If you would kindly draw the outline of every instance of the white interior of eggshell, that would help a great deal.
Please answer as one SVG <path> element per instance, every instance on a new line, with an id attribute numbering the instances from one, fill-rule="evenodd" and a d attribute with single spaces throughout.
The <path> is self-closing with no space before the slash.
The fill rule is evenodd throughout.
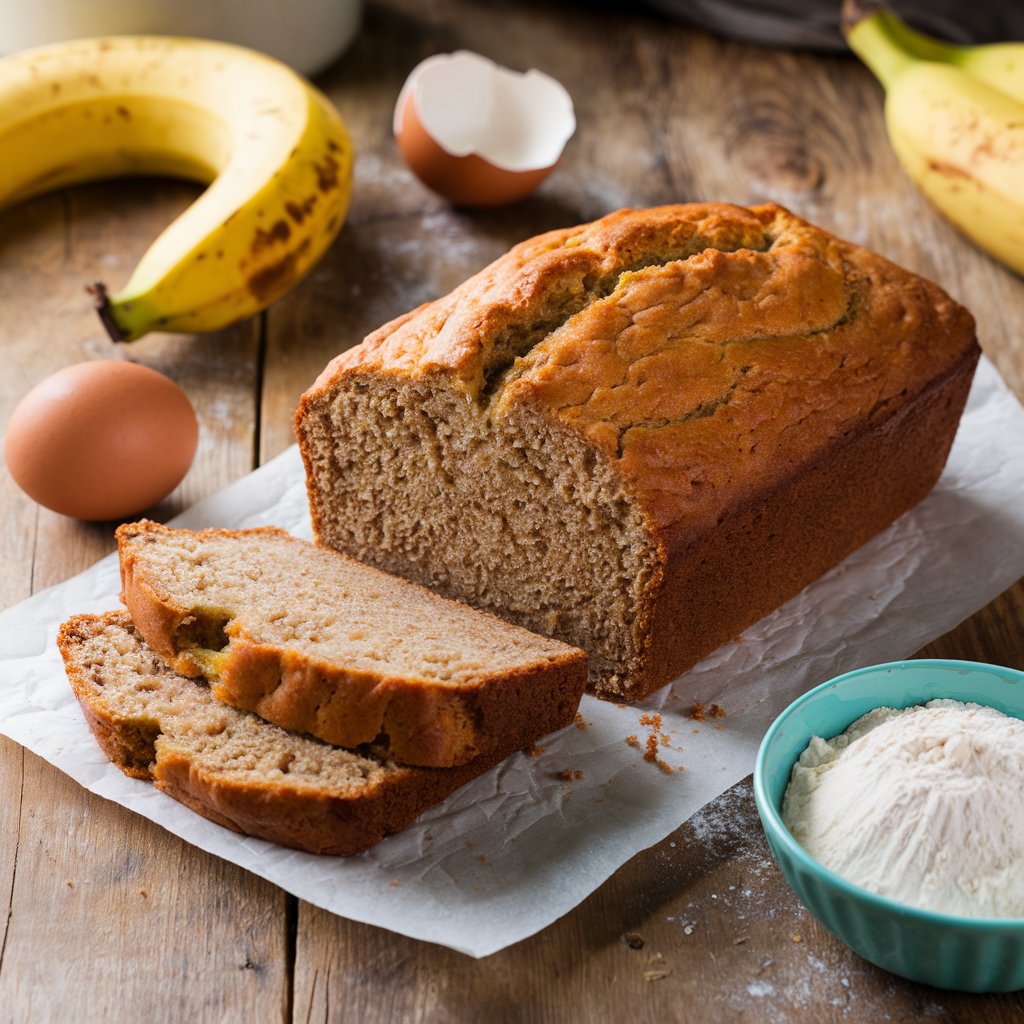
<path id="1" fill-rule="evenodd" d="M 400 129 L 405 103 L 412 98 L 422 128 L 447 152 L 460 157 L 475 153 L 503 170 L 526 171 L 549 167 L 556 163 L 576 126 L 571 97 L 563 86 L 553 78 L 535 69 L 520 74 L 498 65 L 484 57 L 466 50 L 447 55 L 436 55 L 422 62 L 410 74 L 396 103 L 394 125 L 396 135 Z"/>

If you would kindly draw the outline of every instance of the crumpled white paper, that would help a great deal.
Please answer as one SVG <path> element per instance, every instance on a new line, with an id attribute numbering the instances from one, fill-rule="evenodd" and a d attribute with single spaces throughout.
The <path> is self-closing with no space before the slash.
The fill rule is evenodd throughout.
<path id="1" fill-rule="evenodd" d="M 751 772 L 758 743 L 777 712 L 811 686 L 854 667 L 905 657 L 972 614 L 1024 574 L 1024 412 L 990 363 L 982 360 L 946 473 L 928 499 L 804 592 L 637 708 L 584 699 L 582 724 L 541 740 L 542 753 L 515 755 L 364 855 L 347 859 L 303 854 L 230 832 L 197 816 L 147 783 L 126 778 L 102 756 L 72 696 L 54 642 L 57 626 L 70 614 L 118 607 L 117 556 L 0 614 L 0 731 L 49 761 L 92 791 L 136 811 L 204 850 L 231 860 L 322 909 L 482 957 L 535 933 L 577 905 L 631 856 L 666 837 L 699 808 Z M 241 528 L 274 523 L 308 538 L 310 531 L 301 463 L 294 447 L 262 468 L 182 514 L 176 525 Z M 642 758 L 652 726 L 640 720 L 655 711 L 661 714 L 659 766 Z M 724 707 L 727 716 L 700 722 L 688 716 L 695 702 Z"/>

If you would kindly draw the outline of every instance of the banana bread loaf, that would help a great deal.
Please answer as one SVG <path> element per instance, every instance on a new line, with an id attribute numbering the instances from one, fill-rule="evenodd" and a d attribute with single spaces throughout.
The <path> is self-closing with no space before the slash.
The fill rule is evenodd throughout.
<path id="1" fill-rule="evenodd" d="M 158 788 L 205 817 L 234 830 L 311 853 L 356 855 L 412 822 L 419 814 L 514 751 L 515 746 L 504 745 L 463 766 L 440 769 L 403 767 L 372 752 L 358 753 L 288 732 L 248 712 L 235 709 L 215 699 L 204 682 L 174 673 L 147 647 L 125 611 L 72 617 L 59 631 L 58 643 L 71 685 L 96 738 L 108 758 L 130 777 L 153 781 Z"/>
<path id="2" fill-rule="evenodd" d="M 921 499 L 936 482 L 947 457 L 979 353 L 971 316 L 936 286 L 876 255 L 814 227 L 779 207 L 694 204 L 620 213 L 523 242 L 447 296 L 398 318 L 334 360 L 302 398 L 296 417 L 317 541 L 588 651 L 592 687 L 599 695 L 631 699 L 649 694 L 793 595 Z"/>
<path id="3" fill-rule="evenodd" d="M 181 674 L 206 676 L 216 697 L 277 724 L 347 748 L 372 743 L 398 762 L 436 767 L 462 764 L 498 749 L 516 749 L 572 722 L 587 679 L 586 653 L 511 625 L 278 530 L 180 530 L 144 521 L 117 528 L 123 599 L 139 632 L 157 654 Z"/>

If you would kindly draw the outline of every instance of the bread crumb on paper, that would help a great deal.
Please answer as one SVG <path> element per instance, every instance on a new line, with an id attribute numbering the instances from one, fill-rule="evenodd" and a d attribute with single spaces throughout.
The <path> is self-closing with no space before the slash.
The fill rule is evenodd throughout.
<path id="1" fill-rule="evenodd" d="M 703 722 L 718 718 L 722 718 L 726 716 L 726 710 L 716 703 L 710 704 L 707 708 L 701 703 L 695 701 L 686 716 L 692 720 Z"/>
<path id="2" fill-rule="evenodd" d="M 671 735 L 664 730 L 662 717 L 658 712 L 643 713 L 638 720 L 639 724 L 650 729 L 644 745 L 644 760 L 654 764 L 665 774 L 673 774 L 682 768 L 674 768 L 658 756 L 662 746 L 671 747 Z M 627 737 L 627 742 L 632 746 L 639 747 L 639 742 L 635 736 Z"/>
<path id="3" fill-rule="evenodd" d="M 645 713 L 640 716 L 639 724 L 651 729 L 645 744 L 644 760 L 654 763 L 658 763 L 659 741 L 663 724 L 661 715 L 657 713 Z"/>
<path id="4" fill-rule="evenodd" d="M 678 771 L 684 771 L 683 766 L 673 767 L 659 757 L 660 747 L 671 747 L 671 735 L 664 730 L 662 716 L 656 712 L 644 712 L 638 719 L 639 724 L 651 729 L 643 745 L 644 752 L 643 757 L 645 761 L 655 764 L 664 774 L 673 774 Z M 641 744 L 637 736 L 633 734 L 626 737 L 625 742 L 630 746 L 640 750 Z"/>

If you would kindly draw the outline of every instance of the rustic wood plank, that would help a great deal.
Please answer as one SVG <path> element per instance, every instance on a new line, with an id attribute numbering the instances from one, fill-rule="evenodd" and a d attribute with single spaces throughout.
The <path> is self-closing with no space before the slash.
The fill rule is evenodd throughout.
<path id="1" fill-rule="evenodd" d="M 0 1005 L 17 1009 L 18 1020 L 65 1021 L 71 1011 L 81 1021 L 178 1020 L 232 1020 L 236 1011 L 258 1021 L 280 1019 L 286 1012 L 290 990 L 286 896 L 279 890 L 172 837 L 153 824 L 86 792 L 57 770 L 5 739 L 0 742 L 0 799 L 9 810 L 0 838 L 0 886 L 8 898 L 0 972 Z M 77 189 L 3 213 L 0 253 L 0 341 L 9 369 L 0 382 L 0 413 L 5 423 L 19 396 L 43 377 L 69 363 L 92 358 L 129 358 L 159 369 L 182 385 L 196 406 L 201 425 L 200 451 L 185 483 L 151 514 L 164 519 L 251 469 L 256 412 L 258 323 L 206 337 L 153 337 L 126 348 L 107 343 L 81 286 L 100 274 L 120 284 L 151 238 L 197 193 L 193 186 L 133 182 Z M 80 571 L 113 548 L 113 524 L 84 524 L 38 508 L 15 488 L 5 469 L 0 477 L 0 526 L 3 556 L 0 590 L 4 606 Z"/>
<path id="2" fill-rule="evenodd" d="M 0 1002 L 17 1008 L 22 1020 L 64 1022 L 73 1006 L 78 1019 L 87 1021 L 281 1019 L 289 983 L 281 892 L 235 866 L 205 854 L 109 801 L 95 797 L 31 754 L 27 754 L 15 879 L 0 984 Z"/>

